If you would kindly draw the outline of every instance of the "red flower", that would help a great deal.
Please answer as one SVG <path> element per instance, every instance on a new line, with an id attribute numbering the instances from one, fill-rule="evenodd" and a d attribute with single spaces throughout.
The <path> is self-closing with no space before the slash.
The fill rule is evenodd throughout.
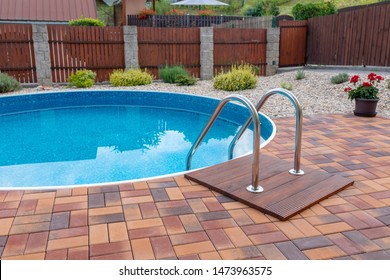
<path id="1" fill-rule="evenodd" d="M 370 87 L 371 85 L 371 83 L 369 82 L 363 82 L 362 86 L 363 84 L 363 87 Z"/>
<path id="2" fill-rule="evenodd" d="M 370 73 L 368 76 L 368 78 L 370 81 L 374 81 L 376 78 L 376 74 L 374 73 Z"/>
<path id="3" fill-rule="evenodd" d="M 355 75 L 351 77 L 350 82 L 353 83 L 357 83 L 358 82 L 360 77 L 357 75 Z"/>
<path id="4" fill-rule="evenodd" d="M 381 81 L 379 80 L 384 80 L 384 77 L 382 76 L 378 76 L 380 75 L 376 76 L 376 80 Z"/>
<path id="5" fill-rule="evenodd" d="M 344 92 L 348 92 L 353 89 L 350 87 L 348 87 L 344 89 Z"/>

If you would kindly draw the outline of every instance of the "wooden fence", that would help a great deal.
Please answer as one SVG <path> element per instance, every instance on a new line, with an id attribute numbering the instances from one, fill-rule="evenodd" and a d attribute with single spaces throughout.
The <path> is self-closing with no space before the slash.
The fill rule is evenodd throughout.
<path id="1" fill-rule="evenodd" d="M 259 75 L 265 75 L 266 71 L 266 55 L 267 33 L 267 29 L 240 29 L 238 33 L 236 29 L 227 29 L 219 28 L 214 30 L 214 73 L 217 73 L 228 68 L 235 64 L 248 63 L 259 67 Z"/>
<path id="2" fill-rule="evenodd" d="M 139 19 L 137 15 L 127 15 L 127 25 L 132 25 L 140 27 L 159 27 L 182 28 L 207 27 L 218 24 L 220 24 L 234 20 L 242 20 L 246 17 L 232 16 L 208 16 L 186 15 L 150 15 L 143 19 Z"/>
<path id="3" fill-rule="evenodd" d="M 147 68 L 149 72 L 158 78 L 158 69 L 167 65 L 183 65 L 193 76 L 200 77 L 200 28 L 158 28 L 138 27 L 138 56 L 140 69 Z"/>
<path id="4" fill-rule="evenodd" d="M 329 16 L 309 19 L 308 24 L 307 59 L 307 64 L 332 65 L 357 65 L 380 66 L 390 66 L 390 22 L 389 18 L 390 12 L 390 3 L 381 3 L 377 5 L 341 13 Z"/>
<path id="5" fill-rule="evenodd" d="M 123 29 L 120 27 L 107 27 L 103 28 L 95 27 L 75 27 L 59 25 L 48 25 L 48 32 L 50 51 L 51 65 L 53 82 L 57 83 L 66 82 L 70 74 L 80 69 L 90 69 L 97 73 L 96 81 L 107 81 L 111 72 L 115 69 L 125 69 L 124 53 Z"/>
<path id="6" fill-rule="evenodd" d="M 34 49 L 32 37 L 32 25 L 22 24 L 17 25 L 13 24 L 0 24 L 0 70 L 12 76 L 23 83 L 36 83 L 37 79 Z"/>
<path id="7" fill-rule="evenodd" d="M 307 20 L 301 21 L 279 21 L 280 33 L 279 60 L 279 67 L 284 67 L 305 65 L 306 61 L 306 51 L 307 25 Z"/>

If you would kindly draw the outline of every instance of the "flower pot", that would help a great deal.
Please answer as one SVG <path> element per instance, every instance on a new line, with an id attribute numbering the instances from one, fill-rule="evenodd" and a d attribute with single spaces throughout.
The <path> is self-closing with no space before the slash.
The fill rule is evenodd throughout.
<path id="1" fill-rule="evenodd" d="M 377 104 L 379 99 L 368 99 L 356 98 L 355 101 L 355 106 L 354 115 L 364 117 L 375 117 L 377 113 L 376 110 Z"/>

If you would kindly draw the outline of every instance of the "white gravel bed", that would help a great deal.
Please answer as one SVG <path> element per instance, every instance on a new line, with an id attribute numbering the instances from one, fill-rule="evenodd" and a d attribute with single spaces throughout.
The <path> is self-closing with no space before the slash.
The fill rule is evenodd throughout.
<path id="1" fill-rule="evenodd" d="M 337 70 L 332 71 L 326 70 L 316 70 L 308 69 L 303 71 L 305 72 L 305 78 L 301 80 L 295 80 L 296 71 L 287 72 L 267 77 L 259 77 L 257 86 L 255 89 L 233 92 L 222 91 L 214 89 L 212 81 L 198 81 L 196 85 L 192 86 L 178 86 L 157 81 L 145 86 L 127 87 L 111 87 L 108 85 L 96 85 L 91 89 L 119 89 L 161 91 L 187 93 L 222 98 L 232 93 L 240 94 L 245 96 L 255 103 L 269 90 L 275 88 L 279 88 L 282 82 L 286 82 L 292 84 L 293 88 L 291 91 L 296 95 L 303 108 L 304 115 L 320 114 L 327 113 L 352 113 L 354 106 L 354 102 L 349 101 L 345 92 L 344 88 L 350 85 L 349 82 L 337 85 L 331 83 L 330 78 L 339 73 L 346 72 L 351 75 L 358 74 L 364 79 L 369 72 L 356 71 L 348 70 L 349 71 Z M 291 116 L 294 112 L 294 108 L 287 98 L 280 96 L 272 96 L 267 102 L 262 111 L 269 116 L 276 117 Z M 380 115 L 390 117 L 390 91 L 387 87 L 387 82 L 390 78 L 390 72 L 383 72 L 381 73 L 375 72 L 385 77 L 385 81 L 380 84 L 380 99 L 377 110 Z M 63 90 L 69 90 L 69 88 L 57 86 L 52 88 L 25 88 L 15 93 L 27 93 L 40 92 L 44 90 L 56 91 Z"/>

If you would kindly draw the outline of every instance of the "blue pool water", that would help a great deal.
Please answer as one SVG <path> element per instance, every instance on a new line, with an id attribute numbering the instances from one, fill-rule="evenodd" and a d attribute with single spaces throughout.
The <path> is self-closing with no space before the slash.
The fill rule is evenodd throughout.
<path id="1" fill-rule="evenodd" d="M 65 93 L 54 93 L 25 95 L 0 98 L 0 187 L 7 188 L 12 187 L 56 186 L 93 184 L 138 179 L 185 171 L 185 158 L 191 146 L 208 120 L 218 101 L 213 99 L 188 95 L 148 92 L 118 91 L 72 91 Z M 216 122 L 193 158 L 192 168 L 198 168 L 222 162 L 227 160 L 227 147 L 240 126 L 249 114 L 244 107 L 230 103 Z M 240 156 L 251 151 L 252 143 L 252 131 L 247 131 L 235 149 L 235 156 Z M 271 137 L 273 125 L 266 117 L 262 116 L 263 141 Z"/>

